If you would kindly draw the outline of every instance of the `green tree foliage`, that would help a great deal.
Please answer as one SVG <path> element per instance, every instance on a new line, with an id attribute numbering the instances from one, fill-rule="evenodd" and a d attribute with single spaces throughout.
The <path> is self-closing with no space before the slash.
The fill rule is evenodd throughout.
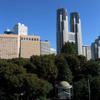
<path id="1" fill-rule="evenodd" d="M 13 96 L 11 95 L 15 95 L 13 94 L 17 92 L 18 93 L 23 91 L 21 87 L 23 86 L 24 82 L 25 75 L 26 71 L 23 67 L 20 67 L 14 64 L 6 62 L 7 61 L 0 61 L 0 86 L 3 87 L 6 94 L 6 96 L 11 97 Z"/>
<path id="2" fill-rule="evenodd" d="M 55 64 L 55 59 L 54 55 L 47 55 L 49 56 L 45 55 L 43 56 L 38 57 L 40 56 L 32 56 L 30 59 L 31 63 L 35 65 L 36 67 L 35 74 L 39 75 L 37 76 L 42 78 L 46 80 L 47 80 L 52 83 L 53 83 L 57 76 L 58 72 L 57 68 Z"/>
<path id="3" fill-rule="evenodd" d="M 1 88 L 0 97 L 1 95 L 0 100 L 4 100 L 3 99 L 6 94 L 6 100 L 13 100 L 15 96 L 14 94 L 16 93 L 19 94 L 24 93 L 24 97 L 25 95 L 28 99 L 29 97 L 29 100 L 33 98 L 34 95 L 34 98 L 38 98 L 36 97 L 39 96 L 46 97 L 48 93 L 52 90 L 52 85 L 48 82 L 44 80 L 37 77 L 38 76 L 32 73 L 27 73 L 26 69 L 24 67 L 20 66 L 19 66 L 16 64 L 12 63 L 8 61 L 6 61 L 0 60 L 0 90 Z"/>
<path id="4" fill-rule="evenodd" d="M 34 97 L 34 100 L 48 100 L 56 95 L 54 91 L 55 91 L 55 83 L 59 83 L 61 81 L 67 81 L 71 84 L 73 84 L 74 94 L 74 99 L 77 100 L 88 100 L 89 95 L 88 90 L 88 79 L 90 79 L 90 80 L 91 100 L 99 100 L 100 96 L 100 59 L 93 60 L 87 61 L 86 57 L 85 57 L 81 55 L 77 55 L 74 50 L 70 51 L 71 48 L 75 48 L 74 47 L 70 45 L 74 43 L 68 43 L 69 48 L 67 48 L 67 53 L 64 52 L 63 54 L 55 56 L 54 55 L 34 56 L 33 56 L 29 59 L 19 58 L 7 60 L 4 60 L 0 59 L 0 100 L 13 100 L 15 99 L 15 95 L 14 94 L 16 93 L 21 94 L 19 93 L 24 93 L 24 99 L 22 100 L 32 100 Z"/>
<path id="5" fill-rule="evenodd" d="M 86 76 L 90 76 L 95 77 L 96 76 L 100 76 L 100 66 L 95 60 L 91 60 L 87 62 L 82 69 L 82 73 Z"/>
<path id="6" fill-rule="evenodd" d="M 52 85 L 46 81 L 38 78 L 35 74 L 28 74 L 26 75 L 25 84 L 24 82 L 25 87 L 24 87 L 26 91 L 26 95 L 29 97 L 34 98 L 34 99 L 42 96 L 42 97 L 46 97 L 46 96 L 52 89 Z"/>
<path id="7" fill-rule="evenodd" d="M 61 52 L 69 55 L 70 54 L 78 54 L 78 50 L 76 45 L 72 42 L 73 43 L 68 42 L 66 43 L 65 44 L 62 49 Z"/>
<path id="8" fill-rule="evenodd" d="M 80 62 L 78 58 L 76 57 L 78 56 L 72 55 L 68 55 L 70 56 L 65 56 L 65 58 L 68 63 L 70 69 L 71 69 L 74 80 L 76 80 L 78 77 L 80 73 Z"/>
<path id="9" fill-rule="evenodd" d="M 74 82 L 74 99 L 77 100 L 88 100 L 88 85 L 87 80 L 83 79 L 79 80 L 81 81 Z"/>
<path id="10" fill-rule="evenodd" d="M 72 73 L 68 65 L 66 60 L 65 60 L 63 56 L 56 56 L 56 58 L 55 62 L 58 69 L 58 76 L 57 80 L 60 81 L 69 81 L 67 82 L 72 83 L 72 77 L 73 79 Z"/>
<path id="11" fill-rule="evenodd" d="M 100 98 L 100 76 L 98 77 L 94 77 L 94 78 L 90 80 L 90 84 L 91 94 L 91 100 L 99 100 Z"/>
<path id="12" fill-rule="evenodd" d="M 34 73 L 34 72 L 36 68 L 36 66 L 30 62 L 30 59 L 20 58 L 15 58 L 7 61 L 18 65 L 19 66 L 20 66 L 24 67 L 27 71 L 29 73 Z"/>

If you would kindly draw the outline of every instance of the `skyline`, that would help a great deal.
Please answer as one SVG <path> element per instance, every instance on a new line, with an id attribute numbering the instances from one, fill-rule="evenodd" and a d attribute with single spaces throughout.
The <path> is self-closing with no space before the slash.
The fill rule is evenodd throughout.
<path id="1" fill-rule="evenodd" d="M 100 22 L 100 15 L 98 12 L 100 8 L 99 5 L 100 1 L 98 0 L 93 0 L 91 3 L 91 0 L 83 0 L 85 1 L 77 0 L 77 2 L 76 2 L 73 0 L 68 1 L 64 0 L 41 0 L 20 0 L 11 0 L 8 2 L 7 2 L 8 0 L 1 0 L 0 7 L 1 7 L 0 12 L 1 19 L 0 20 L 0 34 L 3 33 L 8 27 L 11 31 L 12 30 L 14 25 L 19 22 L 20 22 L 28 26 L 28 31 L 29 35 L 32 35 L 33 32 L 34 34 L 40 36 L 41 41 L 42 40 L 48 40 L 51 44 L 51 48 L 55 48 L 56 50 L 56 9 L 57 11 L 59 4 L 60 6 L 60 8 L 64 8 L 67 10 L 68 16 L 68 20 L 70 20 L 70 16 L 69 18 L 71 12 L 78 12 L 80 15 L 82 30 L 82 35 L 83 45 L 90 45 L 100 34 L 100 28 L 99 30 Z M 67 28 L 70 29 L 70 28 L 71 27 Z"/>

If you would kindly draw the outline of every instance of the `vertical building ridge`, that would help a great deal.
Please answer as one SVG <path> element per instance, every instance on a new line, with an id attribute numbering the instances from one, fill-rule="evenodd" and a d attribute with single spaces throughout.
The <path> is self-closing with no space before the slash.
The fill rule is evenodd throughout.
<path id="1" fill-rule="evenodd" d="M 57 44 L 57 53 L 60 54 L 61 52 L 61 48 L 63 47 L 63 43 L 64 45 L 66 41 L 68 36 L 67 37 L 68 29 L 68 18 L 66 9 L 62 8 L 59 8 L 57 11 L 57 30 L 56 34 Z"/>

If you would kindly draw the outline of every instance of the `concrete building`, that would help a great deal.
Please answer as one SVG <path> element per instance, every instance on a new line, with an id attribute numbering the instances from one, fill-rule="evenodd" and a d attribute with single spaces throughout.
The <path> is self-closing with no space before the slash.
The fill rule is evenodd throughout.
<path id="1" fill-rule="evenodd" d="M 82 43 L 81 28 L 81 23 L 80 18 L 78 13 L 76 12 L 70 14 L 70 32 L 68 32 L 68 17 L 66 9 L 62 8 L 61 8 L 57 10 L 57 30 L 56 34 L 57 46 L 57 54 L 60 54 L 61 52 L 61 50 L 64 44 L 69 41 L 69 42 L 73 42 L 77 45 L 78 49 L 78 54 L 81 55 L 82 53 Z"/>
<path id="2" fill-rule="evenodd" d="M 20 43 L 21 45 L 20 40 L 20 36 L 23 35 L 28 35 L 28 27 L 23 24 L 19 23 L 18 23 L 14 25 L 13 29 L 13 33 L 10 34 L 14 34 L 19 36 L 18 39 L 18 47 L 19 45 L 18 49 L 19 48 L 18 52 L 20 55 Z"/>
<path id="3" fill-rule="evenodd" d="M 70 31 L 75 33 L 75 42 L 78 48 L 78 54 L 81 55 L 82 53 L 82 37 L 81 32 L 82 34 L 81 29 L 81 23 L 79 13 L 75 12 L 73 13 L 71 13 L 70 16 Z"/>
<path id="4" fill-rule="evenodd" d="M 18 51 L 18 36 L 16 35 L 10 35 L 4 34 L 0 34 L 0 58 L 5 59 L 17 58 L 19 56 Z"/>
<path id="5" fill-rule="evenodd" d="M 91 46 L 82 46 L 82 51 L 84 56 L 89 60 L 92 58 L 91 53 Z"/>
<path id="6" fill-rule="evenodd" d="M 5 59 L 9 59 L 21 57 L 24 58 L 29 58 L 33 55 L 40 55 L 40 37 L 38 36 L 32 36 L 22 35 L 21 34 L 20 39 L 19 41 L 19 37 L 20 36 L 16 35 L 8 34 L 10 35 L 6 34 L 0 34 L 0 58 Z M 20 42 L 20 46 L 19 44 Z"/>
<path id="7" fill-rule="evenodd" d="M 56 34 L 57 46 L 57 53 L 60 54 L 61 53 L 61 49 L 65 43 L 66 42 L 68 41 L 68 33 L 67 35 L 68 31 L 68 18 L 66 9 L 62 8 L 61 8 L 57 10 L 57 30 Z"/>
<path id="8" fill-rule="evenodd" d="M 49 43 L 46 39 L 46 41 L 40 41 L 40 54 L 43 55 L 49 55 L 50 53 L 50 41 Z"/>
<path id="9" fill-rule="evenodd" d="M 40 37 L 38 36 L 32 36 L 22 35 L 21 37 L 21 41 L 20 44 L 21 42 L 20 47 L 20 57 L 25 58 L 29 58 L 33 55 L 40 55 Z"/>
<path id="10" fill-rule="evenodd" d="M 71 42 L 75 43 L 75 33 L 71 32 L 68 32 L 68 41 Z"/>
<path id="11" fill-rule="evenodd" d="M 28 27 L 23 24 L 20 23 L 16 24 L 13 28 L 13 34 L 20 35 L 18 36 L 23 35 L 27 35 L 28 33 Z"/>
<path id="12" fill-rule="evenodd" d="M 92 43 L 91 46 L 92 57 L 93 59 L 100 58 L 100 36 L 95 40 L 96 41 Z"/>
<path id="13" fill-rule="evenodd" d="M 54 48 L 50 48 L 50 54 L 52 54 L 56 55 L 56 50 Z"/>

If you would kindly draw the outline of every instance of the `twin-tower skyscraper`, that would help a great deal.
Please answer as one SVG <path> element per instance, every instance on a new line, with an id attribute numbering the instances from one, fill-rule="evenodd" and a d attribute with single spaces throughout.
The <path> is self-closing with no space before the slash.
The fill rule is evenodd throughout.
<path id="1" fill-rule="evenodd" d="M 61 52 L 61 50 L 64 44 L 69 41 L 70 42 L 74 42 L 77 46 L 78 50 L 78 54 L 81 55 L 82 53 L 82 37 L 81 33 L 82 35 L 81 28 L 81 23 L 79 14 L 76 12 L 71 13 L 70 16 L 70 32 L 68 32 L 68 17 L 66 9 L 62 8 L 59 8 L 57 11 L 57 30 L 56 34 L 57 46 L 57 54 L 60 54 Z"/>

